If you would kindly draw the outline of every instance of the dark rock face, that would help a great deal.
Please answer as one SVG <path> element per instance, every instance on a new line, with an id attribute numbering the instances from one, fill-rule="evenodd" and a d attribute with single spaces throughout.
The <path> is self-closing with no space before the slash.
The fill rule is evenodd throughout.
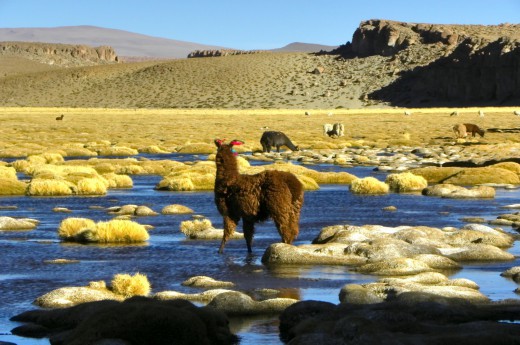
<path id="1" fill-rule="evenodd" d="M 455 104 L 459 105 L 509 105 L 520 104 L 520 25 L 510 25 L 506 24 L 494 26 L 417 24 L 382 20 L 363 21 L 354 33 L 352 42 L 340 47 L 336 52 L 348 57 L 366 57 L 374 55 L 391 56 L 393 60 L 409 63 L 413 62 L 419 66 L 400 73 L 400 77 L 394 82 L 368 95 L 368 98 L 400 106 L 434 106 Z"/>
<path id="2" fill-rule="evenodd" d="M 183 300 L 162 301 L 141 297 L 134 297 L 123 302 L 109 301 L 91 302 L 68 308 L 48 310 L 33 310 L 14 316 L 11 320 L 28 323 L 12 330 L 13 334 L 28 337 L 50 337 L 50 344 L 57 344 L 70 345 L 91 344 L 105 340 L 118 341 L 128 344 L 193 344 L 222 345 L 238 343 L 238 337 L 230 332 L 226 315 L 221 312 L 209 307 L 197 307 L 190 302 Z"/>
<path id="3" fill-rule="evenodd" d="M 463 300 L 455 299 L 433 302 L 426 295 L 423 303 L 407 303 L 403 301 L 386 302 L 366 305 L 346 304 L 334 305 L 316 304 L 316 300 L 299 302 L 287 308 L 280 316 L 280 337 L 284 342 L 292 345 L 317 343 L 324 344 L 482 344 L 490 343 L 497 344 L 519 344 L 520 326 L 517 322 L 520 309 L 520 304 L 516 301 L 476 305 Z"/>

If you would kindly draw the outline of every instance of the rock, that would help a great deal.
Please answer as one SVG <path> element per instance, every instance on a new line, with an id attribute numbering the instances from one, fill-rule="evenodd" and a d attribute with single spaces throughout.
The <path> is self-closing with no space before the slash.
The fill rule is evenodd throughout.
<path id="1" fill-rule="evenodd" d="M 177 204 L 171 204 L 173 205 L 168 205 L 163 208 L 161 212 L 163 214 L 190 214 L 195 212 L 190 208 L 186 206 Z"/>
<path id="2" fill-rule="evenodd" d="M 138 216 L 154 216 L 159 214 L 150 208 L 146 206 L 138 206 L 135 210 L 135 215 Z"/>
<path id="3" fill-rule="evenodd" d="M 422 190 L 422 194 L 428 196 L 437 196 L 445 198 L 495 198 L 495 192 L 494 188 L 486 186 L 479 186 L 468 189 L 461 186 L 457 186 L 452 184 L 444 184 L 444 183 L 428 187 Z"/>
<path id="4" fill-rule="evenodd" d="M 367 261 L 365 260 L 367 259 L 356 255 L 344 254 L 345 244 L 307 245 L 297 246 L 281 243 L 276 243 L 269 246 L 264 253 L 262 257 L 262 262 L 265 264 L 305 264 L 336 265 L 340 264 L 347 265 L 358 265 Z"/>
<path id="5" fill-rule="evenodd" d="M 234 282 L 218 281 L 210 277 L 204 276 L 195 276 L 188 279 L 181 283 L 181 285 L 186 286 L 206 288 L 219 288 L 232 287 L 236 284 L 232 283 Z"/>
<path id="6" fill-rule="evenodd" d="M 0 218 L 0 230 L 31 230 L 37 227 L 39 223 L 37 220 L 28 218 L 22 218 L 18 219 L 10 217 L 2 216 Z"/>
<path id="7" fill-rule="evenodd" d="M 501 273 L 500 275 L 504 277 L 512 278 L 514 275 L 519 274 L 520 274 L 520 266 L 514 266 Z"/>
<path id="8" fill-rule="evenodd" d="M 216 295 L 223 293 L 232 292 L 232 290 L 224 289 L 210 289 L 200 293 L 190 294 L 183 293 L 175 291 L 162 291 L 157 293 L 153 295 L 153 299 L 154 298 L 161 300 L 167 300 L 182 299 L 192 301 L 203 302 L 207 303 L 211 301 Z"/>
<path id="9" fill-rule="evenodd" d="M 471 303 L 464 299 L 444 297 L 424 292 L 411 291 L 403 292 L 390 302 L 374 303 L 342 303 L 338 305 L 319 304 L 315 301 L 304 301 L 296 303 L 286 309 L 280 316 L 280 339 L 287 344 L 409 344 L 476 344 L 497 343 L 504 344 L 515 343 L 520 334 L 520 326 L 516 323 L 503 322 L 503 320 L 515 320 L 520 310 L 520 304 L 512 300 L 507 301 L 480 303 Z"/>
<path id="10" fill-rule="evenodd" d="M 33 303 L 43 308 L 62 308 L 69 307 L 88 302 L 106 300 L 122 301 L 123 297 L 105 289 L 99 289 L 87 287 L 62 287 L 47 293 L 37 298 Z"/>
<path id="11" fill-rule="evenodd" d="M 286 298 L 276 298 L 259 301 L 255 301 L 247 295 L 240 292 L 234 291 L 217 295 L 208 305 L 209 306 L 223 312 L 228 316 L 235 315 L 251 315 L 274 314 L 279 314 L 287 307 L 297 302 L 297 300 Z"/>
<path id="12" fill-rule="evenodd" d="M 36 310 L 26 312 L 11 318 L 19 322 L 27 322 L 46 327 L 47 335 L 44 328 L 40 335 L 49 336 L 52 344 L 130 344 L 216 344 L 229 345 L 238 343 L 238 338 L 229 330 L 229 320 L 225 314 L 212 308 L 204 307 L 197 307 L 188 301 L 182 300 L 164 301 L 141 297 L 134 297 L 123 302 L 109 301 L 102 301 L 86 303 L 73 307 L 54 310 Z M 12 330 L 13 334 L 24 336 L 31 336 L 23 326 Z"/>

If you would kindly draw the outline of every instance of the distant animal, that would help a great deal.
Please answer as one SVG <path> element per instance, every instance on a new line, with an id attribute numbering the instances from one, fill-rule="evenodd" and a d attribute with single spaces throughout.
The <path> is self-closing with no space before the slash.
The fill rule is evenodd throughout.
<path id="1" fill-rule="evenodd" d="M 294 174 L 288 172 L 273 170 L 266 170 L 254 175 L 243 175 L 239 173 L 236 155 L 233 149 L 233 145 L 241 145 L 242 141 L 234 140 L 227 144 L 222 140 L 216 139 L 217 152 L 215 160 L 217 169 L 216 174 L 214 192 L 215 203 L 219 212 L 223 216 L 224 232 L 218 253 L 222 253 L 227 240 L 234 232 L 238 223 L 242 219 L 243 230 L 248 252 L 252 253 L 252 242 L 255 231 L 254 227 L 255 223 L 271 218 L 275 224 L 283 242 L 288 244 L 292 243 L 299 233 L 299 225 L 300 213 L 304 198 L 304 189 L 302 184 Z"/>
<path id="2" fill-rule="evenodd" d="M 330 112 L 326 115 L 329 117 L 333 116 L 333 114 L 334 113 Z"/>
<path id="3" fill-rule="evenodd" d="M 330 124 L 325 124 L 324 127 L 325 134 L 332 138 L 337 138 L 343 136 L 344 136 L 344 125 L 341 123 L 336 123 L 332 125 Z"/>
<path id="4" fill-rule="evenodd" d="M 311 115 L 310 112 L 306 111 L 305 114 L 306 116 L 310 116 Z"/>
<path id="5" fill-rule="evenodd" d="M 276 147 L 278 153 L 280 151 L 280 147 L 285 146 L 294 151 L 298 151 L 299 147 L 294 145 L 288 137 L 283 132 L 277 131 L 265 131 L 261 137 L 260 142 L 262 146 L 263 152 L 270 152 L 272 147 Z"/>
<path id="6" fill-rule="evenodd" d="M 405 110 L 404 115 L 408 116 L 412 115 L 412 112 L 410 111 L 406 111 Z"/>
<path id="7" fill-rule="evenodd" d="M 64 116 L 64 114 L 59 115 L 61 116 L 56 117 L 56 120 L 59 121 L 63 120 Z"/>
<path id="8" fill-rule="evenodd" d="M 333 130 L 333 124 L 327 123 L 323 125 L 323 135 L 328 135 L 328 131 L 329 132 Z"/>
<path id="9" fill-rule="evenodd" d="M 485 115 L 485 114 L 483 110 L 479 110 L 478 115 L 479 113 L 479 117 L 484 117 Z"/>
<path id="10" fill-rule="evenodd" d="M 459 112 L 458 111 L 454 111 L 449 115 L 452 116 L 458 116 L 459 114 Z"/>
<path id="11" fill-rule="evenodd" d="M 513 112 L 514 114 L 515 115 L 520 116 L 520 111 L 517 110 Z"/>
<path id="12" fill-rule="evenodd" d="M 455 134 L 455 136 L 457 139 L 462 138 L 466 138 L 467 136 L 466 127 L 464 124 L 460 123 L 453 126 L 453 131 Z"/>
<path id="13" fill-rule="evenodd" d="M 485 133 L 485 130 L 474 124 L 466 123 L 464 123 L 465 128 L 466 126 L 466 131 L 469 136 L 469 133 L 471 133 L 473 138 L 474 137 L 475 137 L 477 132 L 481 137 L 484 137 Z"/>

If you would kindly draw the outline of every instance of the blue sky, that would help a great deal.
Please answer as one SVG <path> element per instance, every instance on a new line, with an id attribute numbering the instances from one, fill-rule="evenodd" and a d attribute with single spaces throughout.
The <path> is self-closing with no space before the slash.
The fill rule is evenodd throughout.
<path id="1" fill-rule="evenodd" d="M 449 24 L 481 24 L 520 23 L 520 0 L 437 0 L 428 2 L 416 0 L 372 0 L 368 1 L 330 0 L 313 1 L 309 0 L 111 0 L 0 0 L 0 27 L 5 28 L 89 25 L 129 31 L 159 37 L 239 49 L 266 49 L 277 48 L 293 42 L 317 43 L 327 45 L 339 45 L 351 40 L 352 35 L 362 20 L 373 19 L 387 19 L 410 22 Z"/>

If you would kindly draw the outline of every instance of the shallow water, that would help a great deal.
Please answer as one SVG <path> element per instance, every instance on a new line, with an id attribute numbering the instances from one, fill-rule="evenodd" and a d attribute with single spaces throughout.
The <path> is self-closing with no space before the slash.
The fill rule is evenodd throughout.
<path id="1" fill-rule="evenodd" d="M 19 344 L 47 344 L 48 340 L 38 340 L 11 336 L 9 331 L 19 324 L 9 321 L 9 317 L 36 307 L 30 303 L 37 297 L 54 289 L 66 286 L 83 286 L 94 280 L 103 280 L 109 283 L 114 274 L 140 272 L 146 275 L 152 284 L 153 292 L 172 290 L 194 293 L 202 290 L 181 286 L 181 282 L 194 275 L 203 275 L 236 283 L 236 289 L 254 294 L 254 290 L 260 288 L 280 289 L 286 297 L 320 300 L 338 303 L 339 290 L 344 284 L 370 282 L 377 278 L 352 272 L 343 266 L 300 266 L 266 267 L 260 262 L 263 251 L 272 243 L 278 242 L 279 238 L 273 223 L 269 221 L 257 226 L 252 255 L 247 255 L 244 240 L 229 240 L 223 255 L 216 254 L 220 241 L 205 241 L 187 240 L 179 230 L 180 221 L 191 219 L 191 215 L 165 215 L 137 218 L 138 223 L 154 225 L 149 242 L 144 245 L 82 245 L 61 243 L 56 235 L 60 220 L 71 217 L 86 217 L 96 221 L 113 219 L 102 209 L 113 206 L 128 204 L 146 205 L 158 212 L 165 206 L 171 204 L 182 204 L 209 218 L 216 228 L 222 228 L 222 220 L 214 204 L 212 192 L 168 192 L 152 190 L 160 176 L 132 176 L 135 188 L 124 190 L 110 190 L 107 196 L 97 197 L 0 197 L 0 206 L 18 206 L 16 210 L 0 210 L 0 216 L 37 218 L 41 223 L 34 231 L 0 231 L 0 248 L 2 260 L 0 267 L 0 341 L 10 341 Z M 499 207 L 520 201 L 520 190 L 497 190 L 497 198 L 490 200 L 464 200 L 444 199 L 413 194 L 390 194 L 382 196 L 361 196 L 350 193 L 345 185 L 322 185 L 320 190 L 306 192 L 297 245 L 311 242 L 323 227 L 338 224 L 378 224 L 388 226 L 411 225 L 424 225 L 437 227 L 465 225 L 459 218 L 472 216 L 494 219 L 500 214 L 509 212 Z M 480 285 L 481 291 L 492 299 L 519 298 L 513 291 L 517 286 L 514 282 L 498 275 L 506 269 L 520 264 L 518 258 L 513 262 L 472 264 L 453 274 L 450 278 L 468 278 Z M 241 337 L 241 344 L 279 344 L 277 317 L 262 318 L 242 318 L 232 322 L 233 331 Z M 358 177 L 373 175 L 384 181 L 385 174 L 375 173 L 369 166 L 345 169 Z M 47 264 L 43 261 L 58 258 L 81 260 L 75 264 Z M 346 170 L 337 166 L 313 166 L 313 170 Z M 51 210 L 55 207 L 68 207 L 73 213 L 56 213 Z M 509 251 L 519 257 L 520 244 L 516 243 Z M 394 212 L 383 211 L 382 207 L 394 205 L 398 210 Z"/>

